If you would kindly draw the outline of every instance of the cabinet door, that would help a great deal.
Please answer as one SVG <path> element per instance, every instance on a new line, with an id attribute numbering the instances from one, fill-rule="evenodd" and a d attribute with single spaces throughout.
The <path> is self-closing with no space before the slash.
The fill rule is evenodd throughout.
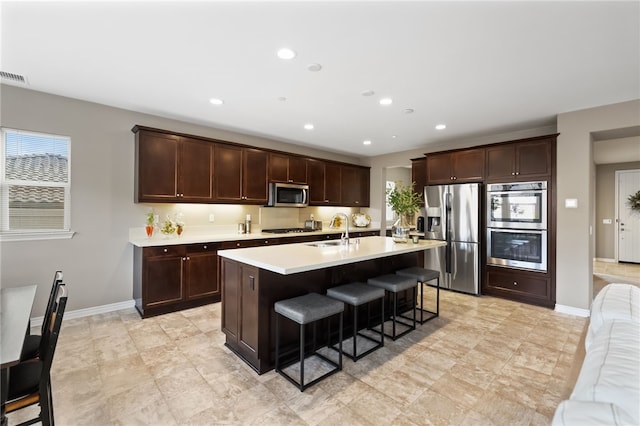
<path id="1" fill-rule="evenodd" d="M 168 256 L 150 257 L 145 259 L 144 262 L 143 280 L 145 283 L 143 291 L 143 307 L 145 308 L 174 303 L 181 301 L 184 295 L 183 280 L 183 256 L 167 255 Z"/>
<path id="2" fill-rule="evenodd" d="M 247 202 L 259 204 L 266 204 L 268 187 L 267 183 L 268 153 L 265 151 L 253 149 L 244 149 L 243 154 L 243 200 Z"/>
<path id="3" fill-rule="evenodd" d="M 178 188 L 178 148 L 179 138 L 175 136 L 140 130 L 136 135 L 136 163 L 137 171 L 136 175 L 137 183 L 137 201 L 156 201 L 169 202 L 177 200 Z"/>
<path id="4" fill-rule="evenodd" d="M 307 161 L 304 157 L 290 156 L 289 159 L 288 178 L 290 182 L 295 183 L 307 183 Z"/>
<path id="5" fill-rule="evenodd" d="M 223 285 L 222 290 L 222 296 L 223 300 L 222 305 L 221 327 L 228 339 L 237 342 L 239 334 L 240 292 L 239 284 L 240 280 L 240 263 L 223 258 L 221 258 L 221 281 Z"/>
<path id="6" fill-rule="evenodd" d="M 259 309 L 258 297 L 259 293 L 258 268 L 253 267 L 246 265 L 240 265 L 241 272 L 240 307 L 241 311 L 240 322 L 240 330 L 239 343 L 248 351 L 253 354 L 257 353 L 258 345 L 258 337 L 259 319 L 258 315 Z"/>
<path id="7" fill-rule="evenodd" d="M 445 154 L 428 154 L 426 159 L 427 163 L 426 165 L 427 169 L 427 182 L 430 184 L 451 183 L 452 179 L 452 174 L 451 165 L 452 161 L 450 152 Z"/>
<path id="8" fill-rule="evenodd" d="M 365 168 L 349 166 L 342 166 L 341 171 L 341 205 L 351 207 L 365 207 L 369 205 L 369 170 Z"/>
<path id="9" fill-rule="evenodd" d="M 502 146 L 492 147 L 486 149 L 486 176 L 488 181 L 512 181 L 515 174 L 515 147 L 512 145 L 500 145 Z"/>
<path id="10" fill-rule="evenodd" d="M 324 205 L 325 203 L 324 191 L 325 185 L 325 163 L 319 160 L 309 159 L 307 161 L 307 167 L 309 190 L 309 200 L 311 205 Z"/>
<path id="11" fill-rule="evenodd" d="M 213 144 L 209 142 L 199 141 L 194 139 L 182 138 L 180 142 L 179 193 L 179 197 L 185 201 L 202 202 L 208 202 L 212 200 L 213 190 L 212 184 L 213 178 Z"/>
<path id="12" fill-rule="evenodd" d="M 189 246 L 187 250 L 187 260 L 185 261 L 187 282 L 186 289 L 186 299 L 192 299 L 220 294 L 219 284 L 217 278 L 217 251 L 214 245 L 210 244 L 196 244 L 198 245 Z"/>
<path id="13" fill-rule="evenodd" d="M 242 148 L 221 144 L 216 144 L 214 150 L 214 170 L 215 176 L 214 180 L 215 198 L 217 201 L 228 202 L 240 202 L 242 195 Z"/>
<path id="14" fill-rule="evenodd" d="M 417 159 L 412 159 L 412 180 L 415 184 L 413 190 L 419 194 L 422 200 L 422 204 L 424 204 L 424 191 L 423 189 L 427 182 L 426 158 L 421 158 Z"/>
<path id="15" fill-rule="evenodd" d="M 482 147 L 481 149 L 474 149 L 459 151 L 452 154 L 452 169 L 454 180 L 455 182 L 472 181 L 482 181 L 484 178 L 485 156 L 485 151 Z"/>
<path id="16" fill-rule="evenodd" d="M 547 140 L 542 141 L 535 141 L 517 144 L 517 155 L 516 159 L 517 167 L 516 173 L 518 178 L 530 178 L 538 176 L 547 176 L 551 175 L 551 167 L 552 163 L 551 156 L 551 143 Z"/>
<path id="17" fill-rule="evenodd" d="M 342 166 L 338 164 L 326 162 L 325 165 L 324 204 L 327 205 L 341 205 L 341 176 Z"/>
<path id="18" fill-rule="evenodd" d="M 285 155 L 271 153 L 269 156 L 269 175 L 268 182 L 288 182 L 289 157 Z"/>

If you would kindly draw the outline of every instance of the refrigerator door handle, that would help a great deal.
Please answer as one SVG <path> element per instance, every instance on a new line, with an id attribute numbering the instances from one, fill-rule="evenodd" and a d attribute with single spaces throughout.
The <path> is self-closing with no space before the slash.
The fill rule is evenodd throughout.
<path id="1" fill-rule="evenodd" d="M 445 239 L 447 243 L 445 250 L 445 269 L 446 273 L 452 273 L 452 258 L 451 235 L 451 217 L 452 195 L 449 191 L 445 195 L 445 222 L 446 226 L 445 231 Z"/>

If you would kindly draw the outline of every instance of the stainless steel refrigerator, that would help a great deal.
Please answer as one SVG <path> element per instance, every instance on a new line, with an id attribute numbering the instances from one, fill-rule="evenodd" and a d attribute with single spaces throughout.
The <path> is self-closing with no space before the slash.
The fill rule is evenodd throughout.
<path id="1" fill-rule="evenodd" d="M 448 245 L 425 251 L 425 268 L 441 271 L 440 284 L 442 288 L 478 295 L 480 279 L 479 275 L 480 257 L 479 232 L 480 220 L 480 184 L 473 183 L 469 184 L 433 185 L 424 187 L 426 217 L 425 230 L 425 239 L 446 241 Z"/>

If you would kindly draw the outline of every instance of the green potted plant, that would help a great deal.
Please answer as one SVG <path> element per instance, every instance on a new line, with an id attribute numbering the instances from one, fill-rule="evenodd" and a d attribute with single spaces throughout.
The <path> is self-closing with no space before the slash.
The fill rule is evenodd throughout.
<path id="1" fill-rule="evenodd" d="M 387 199 L 387 203 L 398 216 L 398 218 L 392 228 L 392 236 L 395 242 L 407 242 L 411 225 L 413 215 L 419 210 L 422 202 L 420 195 L 413 190 L 414 182 L 409 185 L 404 185 L 402 181 L 396 181 L 394 187 L 386 190 Z"/>

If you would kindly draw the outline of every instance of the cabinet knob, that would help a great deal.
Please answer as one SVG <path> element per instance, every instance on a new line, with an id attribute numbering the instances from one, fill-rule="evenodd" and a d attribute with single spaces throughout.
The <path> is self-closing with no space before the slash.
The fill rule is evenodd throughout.
<path id="1" fill-rule="evenodd" d="M 517 286 L 518 284 L 515 280 L 513 283 L 514 286 Z"/>
<path id="2" fill-rule="evenodd" d="M 520 172 L 516 172 L 515 175 L 520 175 Z"/>
<path id="3" fill-rule="evenodd" d="M 238 248 L 239 247 L 242 245 L 239 243 L 236 244 Z"/>
<path id="4" fill-rule="evenodd" d="M 511 174 L 512 176 L 516 176 L 514 175 L 517 173 L 513 172 Z"/>
<path id="5" fill-rule="evenodd" d="M 168 251 L 167 247 L 166 249 L 165 247 L 163 250 L 164 253 L 167 253 Z"/>
<path id="6" fill-rule="evenodd" d="M 204 245 L 203 248 L 206 249 L 208 248 L 207 245 Z"/>
<path id="7" fill-rule="evenodd" d="M 264 242 L 265 244 L 269 244 L 269 240 L 265 240 Z"/>
<path id="8" fill-rule="evenodd" d="M 191 259 L 190 258 L 188 255 L 186 258 L 187 261 Z"/>

